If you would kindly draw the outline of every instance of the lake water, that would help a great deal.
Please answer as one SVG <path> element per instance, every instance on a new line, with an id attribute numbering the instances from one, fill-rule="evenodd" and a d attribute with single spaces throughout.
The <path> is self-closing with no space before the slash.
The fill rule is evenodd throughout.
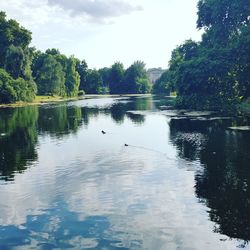
<path id="1" fill-rule="evenodd" d="M 250 117 L 222 117 L 217 114 L 188 113 L 169 110 L 173 98 L 146 97 L 131 97 L 88 99 L 39 107 L 7 108 L 0 110 L 0 249 L 151 249 L 155 250 L 180 249 L 249 249 L 250 231 L 250 133 L 246 131 L 235 131 L 227 128 L 231 126 L 250 124 Z"/>

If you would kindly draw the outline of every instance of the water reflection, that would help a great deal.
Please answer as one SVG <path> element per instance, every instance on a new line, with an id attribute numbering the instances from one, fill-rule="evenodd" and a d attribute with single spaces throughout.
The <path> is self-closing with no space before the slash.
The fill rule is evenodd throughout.
<path id="1" fill-rule="evenodd" d="M 249 241 L 249 212 L 250 208 L 249 183 L 250 139 L 247 133 L 228 131 L 226 127 L 239 122 L 243 124 L 249 122 L 230 119 L 218 119 L 206 121 L 197 119 L 172 119 L 160 114 L 159 109 L 169 108 L 172 98 L 161 99 L 149 97 L 108 98 L 78 101 L 63 104 L 0 110 L 0 169 L 1 173 L 0 188 L 0 249 L 25 249 L 29 248 L 52 249 L 74 248 L 79 249 L 232 249 L 239 243 L 229 238 Z M 100 130 L 108 131 L 104 136 Z M 124 147 L 124 143 L 128 143 L 130 147 Z M 191 166 L 192 171 L 184 171 Z M 206 211 L 209 207 L 209 220 Z"/>
<path id="2" fill-rule="evenodd" d="M 179 156 L 188 160 L 193 161 L 198 159 L 201 163 L 202 167 L 196 170 L 195 183 L 197 197 L 210 208 L 209 213 L 210 219 L 214 222 L 216 222 L 215 231 L 233 238 L 244 239 L 246 242 L 250 240 L 250 171 L 249 165 L 250 159 L 250 136 L 249 132 L 236 132 L 225 129 L 228 127 L 239 123 L 239 119 L 208 121 L 204 121 L 188 119 L 174 119 L 170 121 L 171 140 L 178 149 Z M 243 123 L 249 121 L 240 121 Z"/>
<path id="3" fill-rule="evenodd" d="M 76 133 L 78 129 L 81 125 L 82 123 L 82 111 L 80 107 L 74 106 L 67 107 L 66 105 L 59 105 L 61 106 L 56 106 L 41 108 L 39 110 L 38 127 L 38 131 L 41 133 L 45 133 L 45 132 L 60 138 L 61 137 L 71 133 Z"/>
<path id="4" fill-rule="evenodd" d="M 6 181 L 13 180 L 15 172 L 21 172 L 25 170 L 31 163 L 37 159 L 37 153 L 35 148 L 37 141 L 37 135 L 36 124 L 38 117 L 38 107 L 24 107 L 26 108 L 9 109 L 5 109 L 1 110 L 0 115 L 0 157 L 0 178 L 6 180 Z"/>
<path id="5" fill-rule="evenodd" d="M 121 98 L 116 101 L 104 106 L 94 107 L 87 105 L 91 101 L 86 101 L 86 106 L 84 105 L 81 107 L 77 106 L 72 103 L 68 105 L 49 105 L 42 107 L 31 106 L 22 108 L 0 109 L 0 178 L 9 181 L 13 180 L 15 173 L 24 171 L 33 162 L 37 159 L 36 147 L 37 145 L 37 133 L 42 134 L 48 134 L 59 139 L 71 134 L 76 134 L 82 125 L 88 126 L 90 120 L 96 118 L 99 114 L 104 114 L 111 117 L 116 123 L 121 124 L 124 122 L 125 116 L 138 125 L 144 123 L 144 116 L 125 113 L 129 110 L 144 110 L 151 109 L 153 106 L 151 97 L 145 98 L 132 98 L 132 100 L 127 101 Z"/>

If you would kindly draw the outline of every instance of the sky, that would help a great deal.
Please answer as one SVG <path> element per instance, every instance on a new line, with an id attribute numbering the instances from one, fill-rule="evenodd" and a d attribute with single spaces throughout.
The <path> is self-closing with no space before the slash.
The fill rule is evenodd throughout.
<path id="1" fill-rule="evenodd" d="M 168 68 L 168 62 L 171 56 L 171 51 L 186 40 L 191 39 L 199 41 L 202 33 L 196 29 L 197 11 L 197 0 L 83 0 L 0 0 L 0 10 L 5 11 L 8 18 L 16 19 L 23 26 L 32 32 L 32 45 L 38 49 L 44 51 L 48 48 L 58 48 L 60 51 L 68 56 L 73 55 L 78 58 L 86 60 L 89 68 L 95 68 L 110 67 L 113 63 L 118 61 L 123 63 L 125 67 L 129 67 L 135 60 L 140 60 L 145 62 L 147 68 L 159 67 Z"/>

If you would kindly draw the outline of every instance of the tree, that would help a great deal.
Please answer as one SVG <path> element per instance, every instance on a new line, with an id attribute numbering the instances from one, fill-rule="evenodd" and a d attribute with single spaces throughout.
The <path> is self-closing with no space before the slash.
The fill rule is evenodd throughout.
<path id="1" fill-rule="evenodd" d="M 53 48 L 51 49 L 47 49 L 45 52 L 45 53 L 53 56 L 58 55 L 60 55 L 60 51 L 57 49 Z"/>
<path id="2" fill-rule="evenodd" d="M 25 68 L 30 66 L 30 64 L 27 59 L 28 59 L 28 54 L 26 58 L 24 53 L 28 53 L 28 47 L 31 41 L 31 32 L 20 26 L 19 23 L 12 19 L 8 20 L 6 19 L 6 15 L 4 12 L 0 12 L 0 67 L 5 69 L 11 74 L 15 74 L 11 76 L 16 78 L 20 76 L 25 76 Z M 10 72 L 8 71 L 10 68 Z"/>
<path id="3" fill-rule="evenodd" d="M 103 85 L 103 87 L 107 88 L 109 93 L 110 91 L 109 87 L 110 83 L 110 77 L 111 69 L 107 67 L 105 67 L 98 70 L 98 71 L 100 74 L 102 79 Z"/>
<path id="4" fill-rule="evenodd" d="M 17 96 L 15 91 L 12 85 L 11 86 L 11 81 L 13 80 L 9 74 L 3 69 L 0 68 L 0 103 L 11 103 L 16 101 L 17 100 Z"/>
<path id="5" fill-rule="evenodd" d="M 66 88 L 66 92 L 68 96 L 77 96 L 80 84 L 80 76 L 76 69 L 77 60 L 76 60 L 73 56 L 69 58 L 67 62 L 66 76 L 65 83 Z"/>
<path id="6" fill-rule="evenodd" d="M 24 80 L 23 78 L 13 79 L 5 70 L 0 68 L 0 103 L 12 103 L 18 101 L 31 101 L 34 99 L 36 92 L 36 84 L 31 80 Z"/>
<path id="7" fill-rule="evenodd" d="M 111 94 L 115 94 L 122 93 L 122 91 L 123 85 L 122 87 L 124 75 L 125 72 L 123 64 L 119 62 L 117 62 L 113 64 L 110 70 L 109 79 L 109 84 L 110 92 Z"/>
<path id="8" fill-rule="evenodd" d="M 197 28 L 204 28 L 206 32 L 203 40 L 208 41 L 211 36 L 212 38 L 212 42 L 216 41 L 216 43 L 227 43 L 229 38 L 233 34 L 239 34 L 240 27 L 249 25 L 250 2 L 243 0 L 199 0 L 198 5 L 198 13 Z"/>
<path id="9" fill-rule="evenodd" d="M 100 73 L 96 70 L 95 69 L 93 70 L 89 69 L 88 72 L 86 82 L 86 84 L 84 88 L 85 93 L 90 94 L 101 94 L 103 90 L 103 84 L 102 79 Z"/>
<path id="10" fill-rule="evenodd" d="M 166 70 L 161 76 L 160 78 L 156 80 L 155 84 L 153 86 L 153 93 L 156 94 L 163 94 L 168 95 L 175 90 L 174 82 L 173 79 L 172 74 L 173 76 L 172 71 L 168 70 Z"/>
<path id="11" fill-rule="evenodd" d="M 52 55 L 48 54 L 38 54 L 33 64 L 33 70 L 35 82 L 37 83 L 38 89 L 38 94 L 43 95 L 52 95 L 54 94 L 63 96 L 64 94 L 65 96 L 65 74 L 62 66 Z"/>
<path id="12" fill-rule="evenodd" d="M 238 83 L 239 90 L 239 94 L 242 98 L 244 100 L 250 97 L 250 76 L 249 78 L 250 67 L 250 25 L 247 26 L 242 28 L 240 34 L 232 39 L 231 48 L 231 60 L 234 62 L 233 69 L 235 75 Z"/>
<path id="13" fill-rule="evenodd" d="M 0 103 L 9 103 L 17 101 L 31 101 L 35 97 L 36 91 L 36 86 L 33 80 L 31 70 L 31 65 L 32 57 L 28 46 L 31 41 L 31 33 L 27 30 L 22 27 L 14 20 L 7 20 L 5 12 L 0 12 Z"/>
<path id="14" fill-rule="evenodd" d="M 84 90 L 84 85 L 85 87 L 88 71 L 88 66 L 85 60 L 80 61 L 79 59 L 76 59 L 76 70 L 80 76 L 80 84 L 79 88 L 80 90 Z"/>
<path id="15" fill-rule="evenodd" d="M 123 84 L 122 89 L 121 87 L 123 93 L 149 93 L 151 88 L 150 86 L 151 84 L 149 81 L 145 67 L 145 64 L 141 61 L 135 61 L 125 72 L 124 78 L 123 80 Z"/>

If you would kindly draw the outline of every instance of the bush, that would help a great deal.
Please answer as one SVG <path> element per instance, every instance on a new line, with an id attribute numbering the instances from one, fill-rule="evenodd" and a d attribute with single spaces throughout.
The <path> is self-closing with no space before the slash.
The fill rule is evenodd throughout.
<path id="1" fill-rule="evenodd" d="M 0 68 L 0 103 L 13 103 L 17 101 L 31 101 L 35 98 L 36 90 L 36 84 L 31 80 L 24 80 L 23 78 L 19 78 L 14 80 L 5 70 Z"/>

